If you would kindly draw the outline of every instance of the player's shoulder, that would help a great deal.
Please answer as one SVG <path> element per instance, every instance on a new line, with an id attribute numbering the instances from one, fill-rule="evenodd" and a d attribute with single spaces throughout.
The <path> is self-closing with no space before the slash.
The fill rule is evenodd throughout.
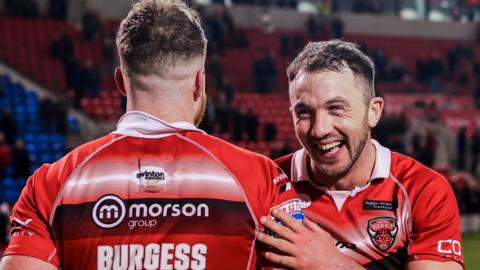
<path id="1" fill-rule="evenodd" d="M 274 162 L 288 174 L 289 174 L 294 154 L 295 153 L 292 153 L 285 155 L 274 160 Z"/>
<path id="2" fill-rule="evenodd" d="M 426 192 L 436 193 L 437 192 L 450 192 L 451 187 L 447 180 L 442 175 L 414 159 L 400 153 L 392 152 L 391 170 L 391 174 L 399 183 L 405 187 L 408 193 L 412 196 Z"/>
<path id="3" fill-rule="evenodd" d="M 52 164 L 43 164 L 34 174 L 37 181 L 46 180 L 46 179 L 50 180 L 55 179 L 61 182 L 80 164 L 91 155 L 100 150 L 104 147 L 117 140 L 121 137 L 120 135 L 110 134 L 91 141 L 85 143 L 77 147 Z"/>
<path id="4" fill-rule="evenodd" d="M 190 138 L 195 140 L 195 142 L 204 147 L 209 151 L 222 156 L 227 157 L 238 160 L 243 159 L 267 159 L 269 158 L 263 155 L 246 149 L 233 144 L 220 138 L 208 134 L 195 132 L 191 132 L 186 135 Z"/>

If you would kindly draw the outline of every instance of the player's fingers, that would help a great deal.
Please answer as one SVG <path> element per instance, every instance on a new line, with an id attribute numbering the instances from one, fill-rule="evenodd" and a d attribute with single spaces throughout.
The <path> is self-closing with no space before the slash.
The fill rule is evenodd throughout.
<path id="1" fill-rule="evenodd" d="M 298 232 L 303 231 L 304 227 L 301 222 L 287 214 L 283 211 L 278 209 L 274 209 L 273 211 L 272 209 L 272 216 L 276 218 L 282 222 L 282 223 L 293 231 Z"/>
<path id="2" fill-rule="evenodd" d="M 323 230 L 319 225 L 311 220 L 307 217 L 304 217 L 303 221 L 303 225 L 309 229 L 314 232 L 322 232 Z"/>
<path id="3" fill-rule="evenodd" d="M 293 244 L 283 239 L 271 236 L 262 232 L 259 232 L 257 238 L 257 239 L 265 244 L 278 250 L 282 252 L 290 255 L 294 255 L 294 248 Z"/>
<path id="4" fill-rule="evenodd" d="M 281 224 L 276 222 L 274 219 L 268 218 L 264 216 L 265 217 L 261 217 L 260 222 L 260 223 L 268 229 L 276 234 L 281 238 L 285 239 L 292 242 L 294 238 L 294 232 L 287 227 Z"/>
<path id="5" fill-rule="evenodd" d="M 324 229 L 319 225 L 313 221 L 312 220 L 309 216 L 310 215 L 306 213 L 304 218 L 303 223 L 309 229 L 318 233 L 330 236 L 330 234 Z"/>
<path id="6" fill-rule="evenodd" d="M 272 262 L 285 267 L 290 268 L 296 269 L 296 261 L 294 257 L 289 256 L 281 255 L 271 252 L 266 252 L 265 254 L 265 258 L 271 262 Z"/>

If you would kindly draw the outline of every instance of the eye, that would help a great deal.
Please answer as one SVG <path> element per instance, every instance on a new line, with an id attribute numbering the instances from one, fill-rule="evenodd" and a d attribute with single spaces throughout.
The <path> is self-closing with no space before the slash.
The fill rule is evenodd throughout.
<path id="1" fill-rule="evenodd" d="M 305 109 L 301 109 L 301 110 L 296 111 L 296 117 L 300 119 L 306 119 L 310 118 L 311 114 L 311 112 L 310 111 Z"/>
<path id="2" fill-rule="evenodd" d="M 344 107 L 340 105 L 332 105 L 327 108 L 331 111 L 339 111 L 344 110 Z"/>

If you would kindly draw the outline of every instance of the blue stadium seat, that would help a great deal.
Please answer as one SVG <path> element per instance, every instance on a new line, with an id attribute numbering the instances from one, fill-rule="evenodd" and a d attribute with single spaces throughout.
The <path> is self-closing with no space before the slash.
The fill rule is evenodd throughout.
<path id="1" fill-rule="evenodd" d="M 26 146 L 28 152 L 33 154 L 38 152 L 39 150 L 38 145 L 34 143 L 27 143 Z"/>
<path id="2" fill-rule="evenodd" d="M 10 165 L 9 165 L 5 167 L 5 174 L 8 178 L 8 176 L 12 176 L 13 174 L 13 167 Z"/>
<path id="3" fill-rule="evenodd" d="M 15 187 L 15 179 L 14 179 L 10 177 L 7 177 L 2 180 L 2 187 L 3 185 L 2 189 L 9 189 Z"/>
<path id="4" fill-rule="evenodd" d="M 68 131 L 71 133 L 79 134 L 80 132 L 80 126 L 79 121 L 77 117 L 73 115 L 69 115 L 67 119 L 68 125 Z"/>

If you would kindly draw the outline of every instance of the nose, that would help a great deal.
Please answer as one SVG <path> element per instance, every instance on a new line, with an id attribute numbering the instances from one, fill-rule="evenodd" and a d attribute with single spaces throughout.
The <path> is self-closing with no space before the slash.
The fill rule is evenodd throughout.
<path id="1" fill-rule="evenodd" d="M 311 127 L 311 134 L 313 137 L 320 138 L 328 137 L 329 134 L 331 134 L 334 128 L 333 125 L 333 120 L 331 116 L 330 117 L 328 113 L 322 112 L 317 112 L 315 115 L 314 121 L 311 122 L 312 126 Z"/>

